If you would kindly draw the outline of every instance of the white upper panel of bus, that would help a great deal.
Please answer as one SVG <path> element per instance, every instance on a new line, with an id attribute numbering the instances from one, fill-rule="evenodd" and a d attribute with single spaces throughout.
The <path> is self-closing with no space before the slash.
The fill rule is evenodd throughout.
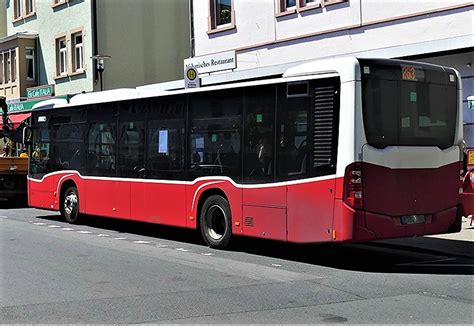
<path id="1" fill-rule="evenodd" d="M 342 82 L 360 80 L 360 73 L 357 59 L 353 57 L 344 57 L 317 61 L 306 63 L 286 70 L 283 74 L 283 78 L 278 78 L 253 81 L 245 81 L 220 85 L 215 85 L 203 87 L 195 89 L 185 89 L 169 91 L 161 89 L 155 87 L 149 88 L 142 86 L 138 88 L 126 88 L 79 94 L 72 97 L 69 103 L 65 101 L 48 106 L 43 104 L 44 102 L 39 103 L 38 107 L 46 108 L 47 107 L 52 108 L 68 106 L 76 106 L 97 103 L 103 103 L 124 100 L 159 96 L 166 95 L 190 93 L 215 90 L 275 83 L 286 81 L 292 81 L 304 79 L 322 78 L 336 76 L 340 76 Z"/>
<path id="2" fill-rule="evenodd" d="M 117 101 L 122 100 L 139 97 L 139 91 L 133 88 L 122 88 L 120 89 L 116 89 L 97 92 L 84 93 L 73 96 L 70 101 L 70 105 L 80 105 L 94 103 L 101 103 Z"/>
<path id="3" fill-rule="evenodd" d="M 52 98 L 54 99 L 50 99 L 42 101 L 33 105 L 32 109 L 43 108 L 52 108 L 66 106 L 68 105 L 68 101 L 66 99 L 62 98 Z"/>
<path id="4" fill-rule="evenodd" d="M 343 57 L 331 59 L 314 61 L 306 63 L 290 68 L 284 72 L 283 77 L 292 77 L 335 73 L 339 75 L 342 82 L 352 81 L 361 79 L 358 60 L 354 57 Z"/>

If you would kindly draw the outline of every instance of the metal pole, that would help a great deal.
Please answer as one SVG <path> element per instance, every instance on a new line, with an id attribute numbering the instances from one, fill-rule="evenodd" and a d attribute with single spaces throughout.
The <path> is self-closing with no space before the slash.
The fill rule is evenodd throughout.
<path id="1" fill-rule="evenodd" d="M 100 85 L 100 90 L 103 91 L 103 80 L 102 76 L 103 70 L 101 69 L 99 69 Z"/>

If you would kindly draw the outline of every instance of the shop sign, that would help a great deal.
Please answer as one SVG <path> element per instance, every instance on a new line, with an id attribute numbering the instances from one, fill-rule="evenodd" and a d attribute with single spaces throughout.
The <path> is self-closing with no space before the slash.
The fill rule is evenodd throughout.
<path id="1" fill-rule="evenodd" d="M 28 101 L 12 103 L 8 104 L 8 112 L 11 113 L 24 111 L 28 111 L 32 109 L 33 105 L 39 102 L 44 101 L 42 100 L 38 100 L 36 101 Z"/>
<path id="2" fill-rule="evenodd" d="M 199 74 L 219 71 L 226 70 L 231 70 L 237 68 L 236 61 L 236 51 L 226 51 L 228 52 L 223 52 L 209 55 L 190 58 L 184 60 L 184 68 L 193 67 L 198 70 Z"/>
<path id="3" fill-rule="evenodd" d="M 27 97 L 28 99 L 37 98 L 50 97 L 54 96 L 54 85 L 45 85 L 41 86 L 32 88 L 27 88 L 26 93 L 27 93 Z"/>
<path id="4" fill-rule="evenodd" d="M 43 101 L 47 99 L 43 98 L 42 98 L 41 99 L 25 101 L 11 102 L 7 104 L 9 113 L 13 113 L 32 110 L 33 106 L 38 103 Z M 64 95 L 66 96 L 58 96 L 54 98 L 64 98 L 68 100 L 69 100 L 70 96 L 68 95 Z"/>

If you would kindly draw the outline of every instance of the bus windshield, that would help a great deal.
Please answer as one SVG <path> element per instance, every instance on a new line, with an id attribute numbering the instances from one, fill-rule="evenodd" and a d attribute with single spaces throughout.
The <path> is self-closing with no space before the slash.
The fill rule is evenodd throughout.
<path id="1" fill-rule="evenodd" d="M 440 67 L 422 65 L 397 63 L 388 65 L 384 61 L 370 60 L 361 60 L 362 79 L 363 120 L 368 144 L 377 148 L 384 148 L 388 146 L 436 146 L 444 150 L 453 145 L 456 130 L 457 108 L 457 97 L 456 76 L 454 70 L 446 70 Z"/>

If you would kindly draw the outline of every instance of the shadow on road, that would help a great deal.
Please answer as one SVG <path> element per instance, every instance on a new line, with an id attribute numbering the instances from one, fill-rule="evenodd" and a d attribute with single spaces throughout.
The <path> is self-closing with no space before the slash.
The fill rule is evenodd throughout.
<path id="1" fill-rule="evenodd" d="M 346 244 L 320 244 L 302 245 L 290 244 L 282 242 L 242 237 L 235 237 L 227 251 L 232 252 L 242 252 L 254 255 L 281 259 L 309 264 L 341 269 L 366 272 L 383 273 L 443 274 L 454 275 L 474 275 L 474 259 L 467 257 L 453 256 L 430 250 L 420 248 L 377 243 L 373 242 Z M 91 216 L 86 216 L 81 221 L 81 225 L 107 230 L 138 235 L 177 242 L 181 242 L 206 247 L 199 233 L 194 230 L 184 229 L 153 224 Z M 430 248 L 447 248 L 453 240 L 419 237 L 417 241 L 431 241 Z M 37 218 L 54 221 L 62 220 L 59 215 L 37 216 Z M 473 242 L 463 241 L 460 245 L 468 247 L 474 250 Z"/>
<path id="2" fill-rule="evenodd" d="M 17 200 L 0 201 L 0 209 L 13 209 L 24 208 L 28 208 L 27 200 L 15 199 Z"/>

